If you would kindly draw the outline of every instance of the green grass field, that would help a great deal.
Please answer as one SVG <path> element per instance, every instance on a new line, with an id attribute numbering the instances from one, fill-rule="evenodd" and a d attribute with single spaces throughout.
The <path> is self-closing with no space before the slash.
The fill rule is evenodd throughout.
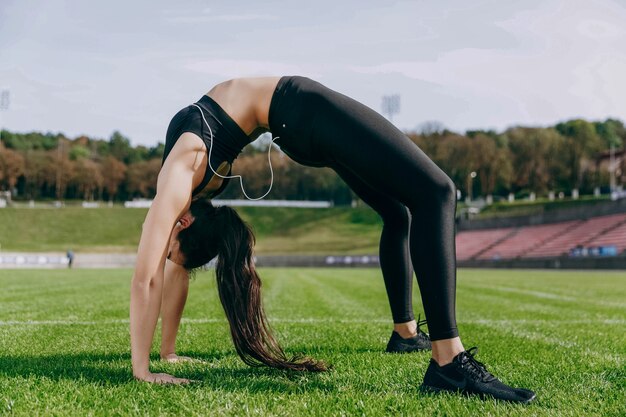
<path id="1" fill-rule="evenodd" d="M 303 352 L 335 364 L 331 372 L 319 374 L 288 373 L 265 368 L 248 368 L 235 354 L 216 291 L 212 270 L 198 274 L 192 283 L 185 318 L 180 330 L 179 353 L 202 359 L 204 363 L 164 364 L 157 361 L 158 345 L 154 344 L 152 369 L 200 380 L 191 386 L 158 386 L 132 380 L 130 367 L 128 313 L 130 270 L 0 270 L 0 415 L 273 415 L 362 416 L 423 415 L 475 416 L 482 415 L 624 416 L 626 409 L 626 273 L 519 270 L 458 270 L 458 323 L 466 348 L 479 345 L 478 359 L 505 382 L 537 390 L 538 400 L 528 407 L 453 395 L 423 395 L 418 390 L 430 355 L 423 353 L 400 355 L 383 353 L 392 325 L 381 273 L 378 269 L 260 269 L 267 313 L 278 337 L 288 353 Z M 422 309 L 416 287 L 414 301 L 416 315 Z"/>
<path id="2" fill-rule="evenodd" d="M 0 210 L 0 246 L 3 251 L 56 251 L 65 252 L 69 247 L 78 252 L 132 252 L 136 251 L 147 209 L 128 209 L 120 207 L 89 209 L 78 207 L 67 207 L 62 209 L 40 208 L 8 208 Z M 367 206 L 357 208 L 337 207 L 318 209 L 313 208 L 241 207 L 235 208 L 242 218 L 251 225 L 257 238 L 256 254 L 299 254 L 338 253 L 351 254 L 374 253 L 378 252 L 382 221 L 376 212 Z"/>

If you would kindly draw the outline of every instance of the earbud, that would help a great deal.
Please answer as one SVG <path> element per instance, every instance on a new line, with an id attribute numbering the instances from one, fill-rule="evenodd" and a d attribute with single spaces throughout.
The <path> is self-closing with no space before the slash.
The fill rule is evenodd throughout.
<path id="1" fill-rule="evenodd" d="M 270 186 L 267 192 L 262 196 L 258 198 L 250 198 L 245 191 L 243 187 L 243 180 L 240 175 L 228 176 L 223 176 L 218 173 L 212 168 L 210 160 L 212 148 L 213 140 L 213 135 L 212 130 L 205 118 L 203 111 L 201 107 L 194 103 L 193 106 L 197 107 L 200 111 L 203 120 L 205 124 L 208 128 L 210 133 L 211 141 L 208 156 L 207 162 L 212 172 L 216 175 L 222 178 L 240 178 L 240 185 L 243 193 L 247 199 L 252 200 L 259 200 L 265 197 L 271 190 L 273 183 L 273 173 L 270 156 L 270 152 L 274 141 L 280 137 L 273 138 L 268 148 L 268 160 L 270 168 L 271 174 L 271 181 Z"/>

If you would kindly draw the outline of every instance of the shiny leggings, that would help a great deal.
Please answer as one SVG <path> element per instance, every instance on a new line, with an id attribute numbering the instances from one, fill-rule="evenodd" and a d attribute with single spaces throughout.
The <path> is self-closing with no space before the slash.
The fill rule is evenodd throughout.
<path id="1" fill-rule="evenodd" d="M 394 322 L 401 323 L 413 320 L 412 295 L 413 272 L 416 274 L 431 340 L 440 340 L 458 336 L 455 315 L 456 280 L 455 229 L 456 190 L 453 182 L 420 148 L 383 116 L 357 101 L 306 77 L 287 76 L 280 79 L 270 107 L 270 127 L 273 134 L 281 137 L 275 141 L 286 154 L 296 161 L 306 165 L 331 167 L 361 199 L 381 216 L 383 225 L 379 248 L 379 259 Z"/>

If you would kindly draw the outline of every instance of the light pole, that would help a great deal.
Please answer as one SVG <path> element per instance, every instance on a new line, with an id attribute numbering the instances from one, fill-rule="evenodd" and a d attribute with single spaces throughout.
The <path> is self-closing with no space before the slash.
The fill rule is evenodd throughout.
<path id="1" fill-rule="evenodd" d="M 612 143 L 610 147 L 610 160 L 609 164 L 610 180 L 610 193 L 614 192 L 616 187 L 616 182 L 615 173 L 616 169 L 615 154 L 615 145 Z"/>
<path id="2" fill-rule="evenodd" d="M 8 111 L 10 104 L 10 93 L 8 89 L 5 89 L 0 91 L 0 111 Z M 1 142 L 2 128 L 3 128 L 2 124 L 2 120 L 0 117 L 0 140 Z"/>
<path id="3" fill-rule="evenodd" d="M 56 195 L 58 201 L 62 199 L 61 193 L 62 169 L 62 158 L 63 154 L 62 152 L 64 145 L 62 138 L 58 138 L 57 149 L 57 159 L 56 182 Z"/>
<path id="4" fill-rule="evenodd" d="M 0 113 L 3 111 L 7 111 L 9 108 L 10 101 L 9 90 L 5 89 L 0 91 Z M 0 143 L 1 145 L 2 135 L 3 126 L 2 122 L 2 119 L 0 116 Z M 11 194 L 10 186 L 9 189 L 9 198 Z M 10 197 L 9 200 L 10 202 Z"/>
<path id="5" fill-rule="evenodd" d="M 383 96 L 382 101 L 382 109 L 383 113 L 387 115 L 390 121 L 392 122 L 393 116 L 394 114 L 398 114 L 400 110 L 400 95 L 394 94 L 395 95 Z"/>
<path id="6" fill-rule="evenodd" d="M 476 171 L 471 171 L 468 176 L 467 179 L 467 197 L 469 203 L 472 199 L 472 181 L 477 175 Z"/>

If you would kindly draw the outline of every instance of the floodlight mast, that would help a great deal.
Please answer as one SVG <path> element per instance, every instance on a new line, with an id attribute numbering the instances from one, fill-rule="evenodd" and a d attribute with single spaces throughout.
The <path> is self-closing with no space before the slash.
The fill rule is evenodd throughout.
<path id="1" fill-rule="evenodd" d="M 0 91 L 0 111 L 8 111 L 10 106 L 10 92 L 8 89 L 4 89 Z M 0 116 L 0 141 L 2 138 L 2 119 Z"/>
<path id="2" fill-rule="evenodd" d="M 386 95 L 382 97 L 382 108 L 383 114 L 387 115 L 390 121 L 393 122 L 393 116 L 399 113 L 400 109 L 400 94 L 394 94 L 392 95 Z"/>
<path id="3" fill-rule="evenodd" d="M 10 99 L 10 93 L 8 89 L 5 89 L 0 92 L 0 110 L 1 110 L 5 111 L 9 109 Z"/>
<path id="4" fill-rule="evenodd" d="M 611 142 L 610 151 L 609 169 L 610 179 L 610 193 L 614 192 L 616 189 L 616 164 L 617 166 L 615 159 L 615 145 Z"/>

